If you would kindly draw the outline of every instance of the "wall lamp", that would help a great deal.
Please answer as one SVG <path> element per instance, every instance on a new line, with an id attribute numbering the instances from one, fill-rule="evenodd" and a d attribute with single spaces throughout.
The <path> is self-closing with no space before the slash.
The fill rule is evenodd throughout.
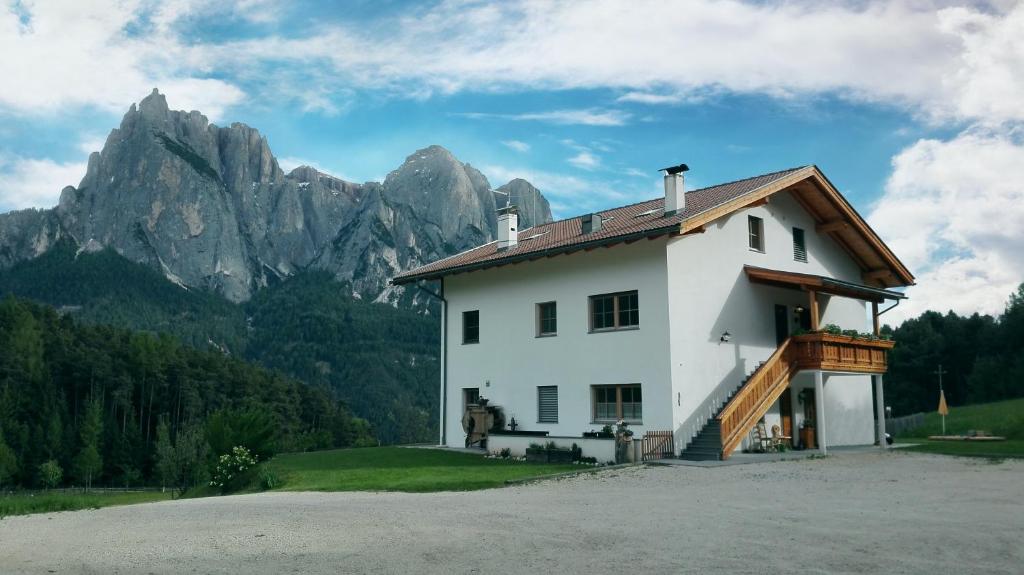
<path id="1" fill-rule="evenodd" d="M 720 338 L 720 342 L 725 343 L 729 342 L 731 340 L 732 336 L 729 331 L 724 331 Z"/>

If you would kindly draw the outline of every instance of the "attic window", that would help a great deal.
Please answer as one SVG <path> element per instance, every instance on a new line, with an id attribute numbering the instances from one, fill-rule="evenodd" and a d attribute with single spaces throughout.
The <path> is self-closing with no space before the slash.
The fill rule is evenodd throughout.
<path id="1" fill-rule="evenodd" d="M 749 249 L 760 252 L 764 252 L 764 234 L 763 221 L 761 218 L 754 216 L 748 216 Z"/>
<path id="2" fill-rule="evenodd" d="M 793 245 L 794 261 L 807 262 L 807 255 L 805 239 L 805 233 L 803 229 L 794 227 L 793 230 Z"/>

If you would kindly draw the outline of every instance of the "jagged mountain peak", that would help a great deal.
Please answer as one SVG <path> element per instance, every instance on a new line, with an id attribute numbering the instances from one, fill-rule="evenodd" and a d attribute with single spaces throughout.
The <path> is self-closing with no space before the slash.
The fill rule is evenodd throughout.
<path id="1" fill-rule="evenodd" d="M 198 111 L 171 110 L 164 95 L 155 90 L 128 110 L 117 129 L 112 130 L 101 151 L 90 155 L 86 174 L 78 187 L 66 186 L 55 209 L 32 213 L 0 215 L 0 268 L 42 254 L 60 238 L 68 237 L 80 246 L 109 247 L 130 260 L 149 265 L 181 285 L 213 290 L 234 301 L 243 301 L 270 282 L 308 268 L 324 268 L 351 285 L 358 297 L 396 303 L 405 297 L 401 289 L 389 288 L 388 281 L 397 272 L 494 239 L 496 226 L 496 195 L 483 173 L 456 158 L 447 148 L 434 144 L 415 151 L 381 183 L 353 184 L 309 166 L 298 166 L 286 174 L 271 151 L 267 138 L 254 128 L 240 122 L 219 128 Z M 506 183 L 518 203 L 542 206 L 536 213 L 524 213 L 524 224 L 551 219 L 546 200 L 528 181 Z"/>

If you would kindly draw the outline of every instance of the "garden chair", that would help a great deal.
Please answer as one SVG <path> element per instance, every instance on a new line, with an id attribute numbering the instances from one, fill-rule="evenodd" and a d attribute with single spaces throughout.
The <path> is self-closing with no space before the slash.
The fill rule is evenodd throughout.
<path id="1" fill-rule="evenodd" d="M 782 448 L 791 446 L 792 437 L 788 436 L 782 435 L 780 426 L 776 424 L 771 427 L 771 441 L 773 450 L 778 451 Z"/>
<path id="2" fill-rule="evenodd" d="M 767 433 L 764 421 L 759 421 L 754 429 L 754 444 L 759 452 L 769 452 L 773 450 L 772 438 Z"/>

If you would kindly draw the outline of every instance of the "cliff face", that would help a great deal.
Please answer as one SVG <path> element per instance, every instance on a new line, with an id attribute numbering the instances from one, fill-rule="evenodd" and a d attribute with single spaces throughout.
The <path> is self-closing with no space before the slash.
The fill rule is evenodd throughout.
<path id="1" fill-rule="evenodd" d="M 170 111 L 164 96 L 155 91 L 131 109 L 108 137 L 102 151 L 90 156 L 87 173 L 78 187 L 65 187 L 54 210 L 29 210 L 0 215 L 0 268 L 43 253 L 59 238 L 70 235 L 80 246 L 111 247 L 130 260 L 149 264 L 183 286 L 209 288 L 234 301 L 243 301 L 270 282 L 311 266 L 332 271 L 339 280 L 350 282 L 356 297 L 398 303 L 404 292 L 386 286 L 396 272 L 490 241 L 495 235 L 495 202 L 522 201 L 524 221 L 550 221 L 547 199 L 527 182 L 516 179 L 493 193 L 485 176 L 438 145 L 414 153 L 381 183 L 354 184 L 303 166 L 285 175 L 271 151 L 264 135 L 242 123 L 219 128 L 198 112 Z"/>

